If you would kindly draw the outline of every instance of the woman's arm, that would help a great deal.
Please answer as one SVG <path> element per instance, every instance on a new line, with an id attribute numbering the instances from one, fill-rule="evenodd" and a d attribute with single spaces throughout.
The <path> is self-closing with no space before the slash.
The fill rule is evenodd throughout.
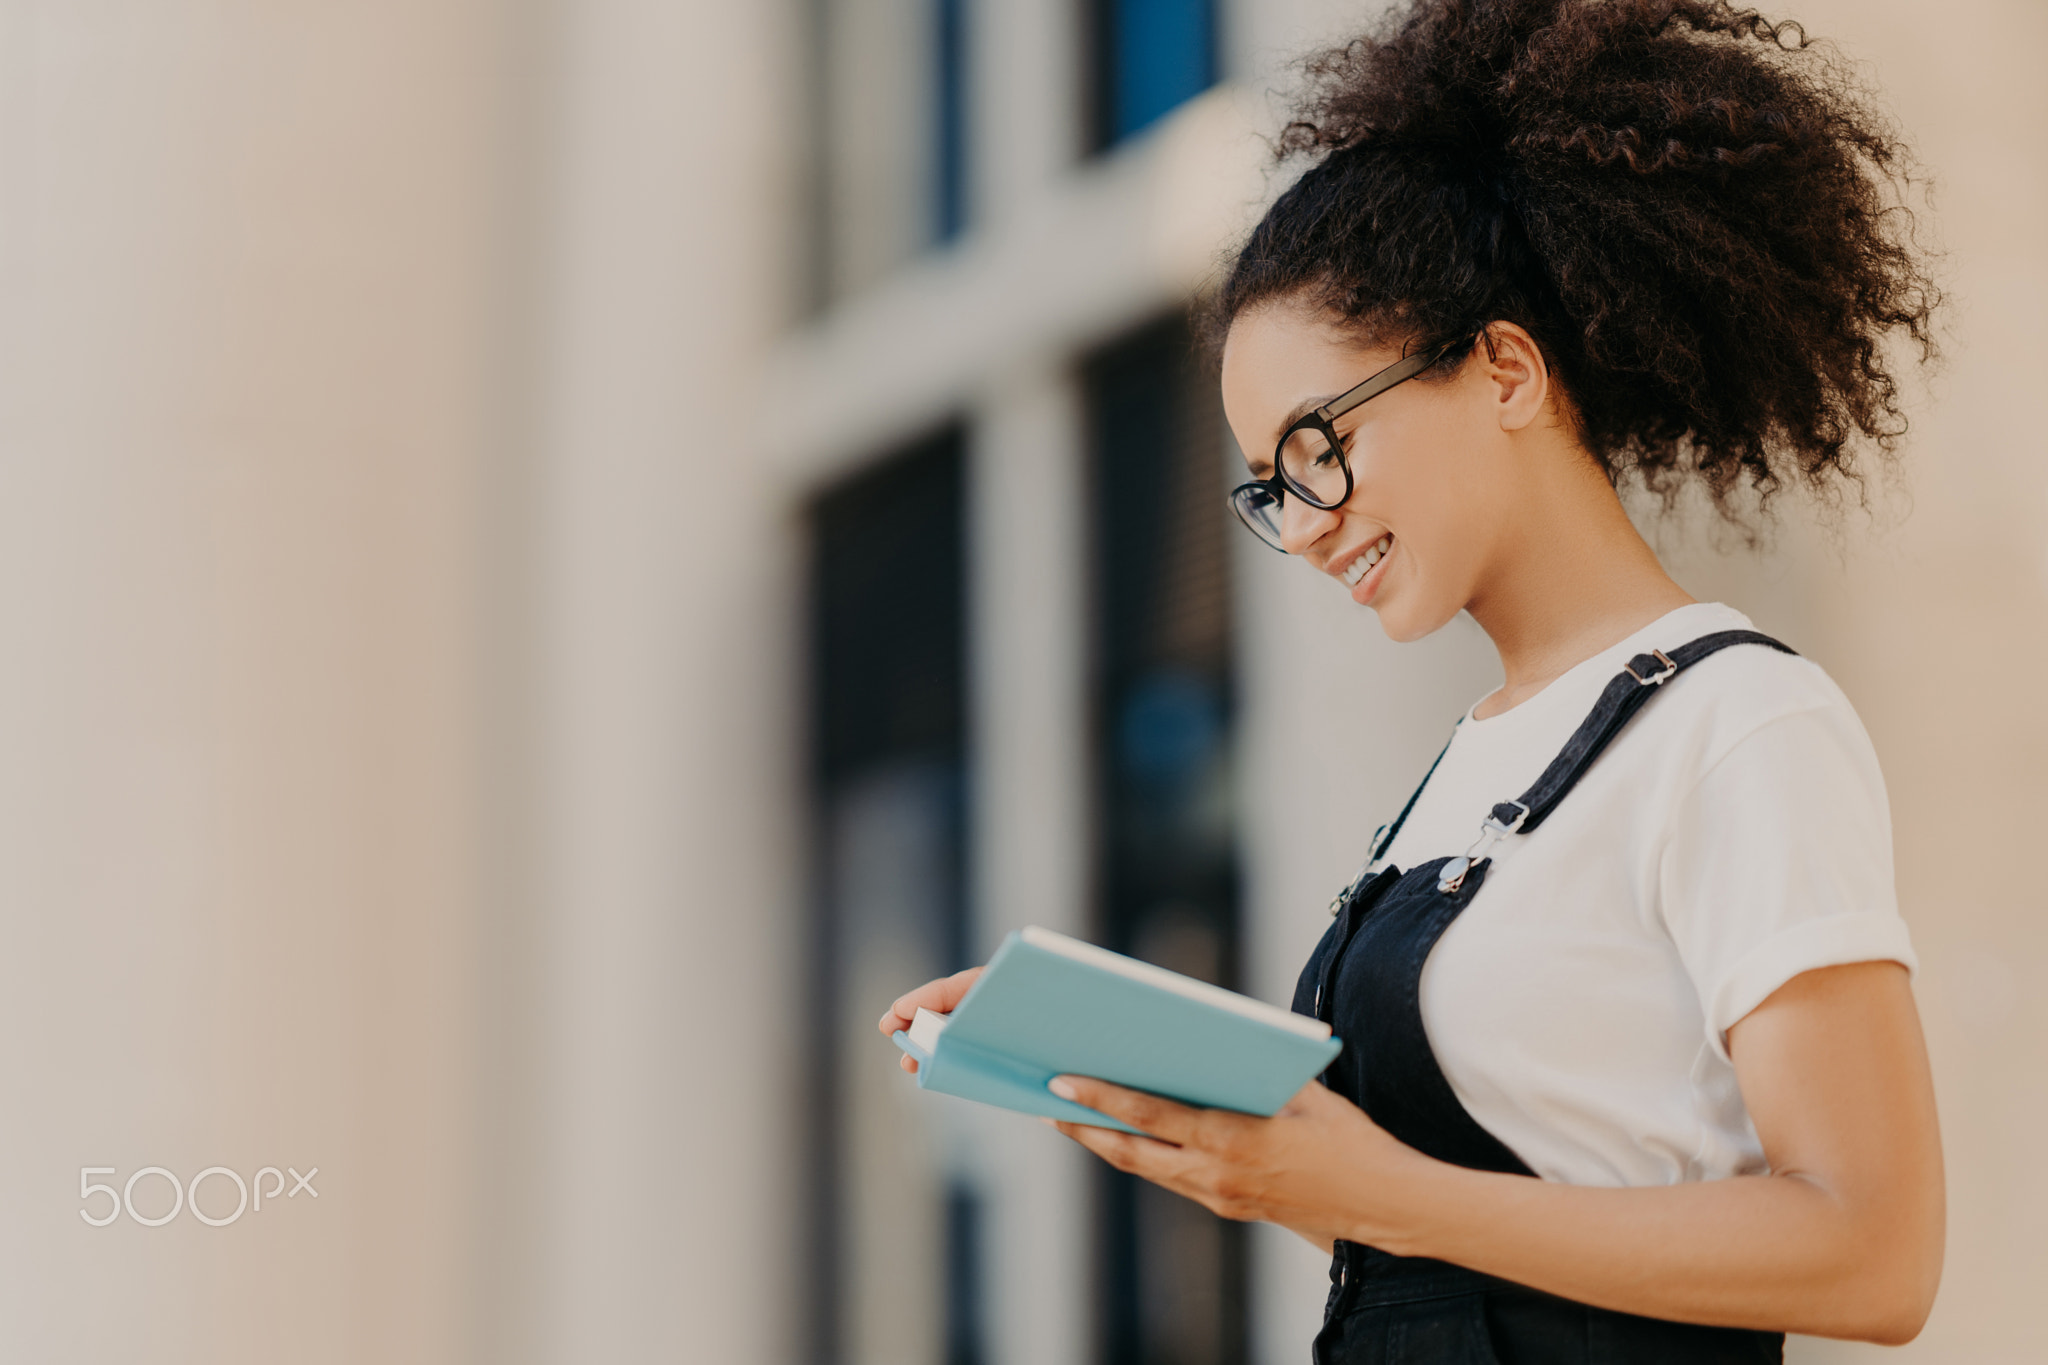
<path id="1" fill-rule="evenodd" d="M 1271 1120 L 1188 1108 L 1097 1082 L 1065 1077 L 1077 1099 L 1165 1139 L 1158 1141 L 1063 1124 L 1060 1129 L 1112 1162 L 1196 1199 L 1225 1216 L 1274 1220 L 1325 1246 L 1338 1237 L 1400 1254 L 1443 1259 L 1597 1306 L 1662 1318 L 1900 1343 L 1917 1335 L 1932 1304 L 1942 1259 L 1944 1204 L 1938 1129 L 1924 1044 L 1904 969 L 1892 963 L 1865 963 L 1810 971 L 1787 983 L 1730 1031 L 1731 1056 L 1772 1173 L 1655 1188 L 1599 1189 L 1468 1170 L 1430 1159 L 1395 1141 L 1353 1106 L 1313 1085 Z"/>
<path id="2" fill-rule="evenodd" d="M 1808 972 L 1788 983 L 1730 1031 L 1730 1053 L 1771 1169 L 1768 1175 L 1646 1189 L 1598 1189 L 1484 1175 L 1438 1165 L 1401 1205 L 1390 1251 L 1439 1257 L 1579 1300 L 1654 1316 L 1901 1343 L 1917 1335 L 1932 1305 L 1943 1253 L 1943 1182 L 1936 1116 L 1924 1047 L 1904 968 L 1892 963 L 1867 963 Z"/>

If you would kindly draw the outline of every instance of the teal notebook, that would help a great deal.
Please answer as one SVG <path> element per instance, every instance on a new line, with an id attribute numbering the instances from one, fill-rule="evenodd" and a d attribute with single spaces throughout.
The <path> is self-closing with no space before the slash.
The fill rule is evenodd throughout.
<path id="1" fill-rule="evenodd" d="M 920 1010 L 911 1028 L 893 1034 L 897 1046 L 917 1060 L 920 1087 L 1035 1115 L 1133 1132 L 1124 1124 L 1047 1092 L 1045 1083 L 1060 1074 L 1091 1076 L 1193 1105 L 1270 1116 L 1331 1063 L 1342 1047 L 1324 1023 L 1042 928 L 1032 927 L 1009 934 L 981 976 L 949 1016 Z"/>

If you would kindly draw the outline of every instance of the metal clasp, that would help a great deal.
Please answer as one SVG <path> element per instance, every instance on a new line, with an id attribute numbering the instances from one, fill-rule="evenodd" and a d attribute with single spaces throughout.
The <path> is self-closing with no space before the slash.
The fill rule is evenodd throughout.
<path id="1" fill-rule="evenodd" d="M 1369 845 L 1369 856 L 1352 878 L 1330 901 L 1328 909 L 1333 918 L 1341 913 L 1344 906 L 1362 885 L 1371 877 L 1379 872 L 1383 865 L 1382 855 L 1384 851 L 1382 844 L 1388 834 L 1389 826 L 1385 824 L 1378 827 Z"/>
<path id="2" fill-rule="evenodd" d="M 1357 872 L 1353 879 L 1345 884 L 1330 901 L 1328 909 L 1333 918 L 1340 914 L 1345 906 L 1367 878 L 1372 869 L 1370 861 Z"/>
<path id="3" fill-rule="evenodd" d="M 1678 666 L 1660 650 L 1654 648 L 1650 653 L 1653 658 L 1663 665 L 1662 670 L 1648 677 L 1643 676 L 1635 671 L 1632 659 L 1625 665 L 1625 669 L 1641 686 L 1659 685 L 1675 674 Z"/>
<path id="4" fill-rule="evenodd" d="M 1463 855 L 1448 862 L 1442 870 L 1438 886 L 1439 893 L 1454 893 L 1460 889 L 1471 868 L 1484 858 L 1499 840 L 1520 830 L 1532 811 L 1528 806 L 1518 801 L 1500 803 L 1515 807 L 1517 812 L 1511 822 L 1504 823 L 1491 814 L 1483 821 L 1479 836 Z"/>

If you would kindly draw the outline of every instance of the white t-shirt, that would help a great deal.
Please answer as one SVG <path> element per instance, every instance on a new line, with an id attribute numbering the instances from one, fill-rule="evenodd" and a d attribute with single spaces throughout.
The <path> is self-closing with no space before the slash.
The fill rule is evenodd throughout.
<path id="1" fill-rule="evenodd" d="M 1726 1031 L 1791 977 L 1814 968 L 1877 959 L 1917 966 L 1896 902 L 1888 803 L 1872 745 L 1845 696 L 1817 664 L 1764 647 L 1744 644 L 1719 651 L 1662 685 L 1536 831 L 1500 841 L 1484 884 L 1428 957 L 1420 987 L 1421 1016 L 1440 1066 L 1466 1110 L 1543 1178 L 1591 1186 L 1646 1186 L 1764 1171 L 1766 1164 L 1726 1050 Z M 1752 623 L 1728 606 L 1705 603 L 1684 606 L 1568 672 L 1516 707 L 1482 721 L 1467 715 L 1385 859 L 1403 868 L 1467 850 L 1494 803 L 1519 797 L 1557 754 L 1608 682 L 1631 656 Z"/>

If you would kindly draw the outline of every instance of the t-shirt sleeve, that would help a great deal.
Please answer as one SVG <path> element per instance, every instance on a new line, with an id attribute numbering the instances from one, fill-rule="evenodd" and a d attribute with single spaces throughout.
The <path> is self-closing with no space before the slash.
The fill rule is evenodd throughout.
<path id="1" fill-rule="evenodd" d="M 1885 959 L 1917 968 L 1907 929 L 1897 910 L 1888 804 L 1874 749 L 1846 702 L 1780 716 L 1743 737 L 1715 762 L 1680 803 L 1658 867 L 1664 922 L 1699 993 L 1709 1045 L 1725 1060 L 1727 1030 L 1795 975 L 1821 967 Z"/>

